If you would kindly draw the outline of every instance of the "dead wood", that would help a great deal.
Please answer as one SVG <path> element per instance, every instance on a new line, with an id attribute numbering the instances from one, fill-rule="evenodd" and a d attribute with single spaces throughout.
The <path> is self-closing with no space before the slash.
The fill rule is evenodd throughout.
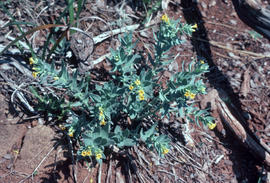
<path id="1" fill-rule="evenodd" d="M 241 87 L 240 94 L 245 97 L 247 96 L 247 95 L 250 91 L 250 72 L 249 68 L 244 72 L 243 81 L 241 85 Z"/>
<path id="2" fill-rule="evenodd" d="M 268 151 L 262 145 L 253 138 L 245 129 L 242 125 L 233 114 L 232 114 L 227 106 L 220 97 L 218 94 L 217 97 L 215 101 L 218 112 L 224 124 L 229 127 L 229 128 L 233 133 L 238 140 L 247 148 L 248 148 L 253 155 L 258 158 L 264 161 L 265 164 L 269 167 L 270 167 L 270 155 Z"/>
<path id="3" fill-rule="evenodd" d="M 264 7 L 260 0 L 232 0 L 233 3 L 236 11 L 240 19 L 248 25 L 258 32 L 262 34 L 268 39 L 270 40 L 270 11 L 268 8 Z"/>

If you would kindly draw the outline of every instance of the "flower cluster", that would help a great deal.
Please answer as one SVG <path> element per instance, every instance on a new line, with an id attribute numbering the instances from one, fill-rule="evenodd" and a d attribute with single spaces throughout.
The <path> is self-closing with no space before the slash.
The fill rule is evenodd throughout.
<path id="1" fill-rule="evenodd" d="M 104 113 L 104 109 L 101 107 L 99 107 L 99 115 L 100 125 L 102 126 L 106 125 L 105 117 Z"/>
<path id="2" fill-rule="evenodd" d="M 32 70 L 33 70 L 32 75 L 35 79 L 39 73 L 40 73 L 38 68 L 37 67 L 33 67 Z M 29 64 L 31 65 L 35 65 L 37 63 L 33 57 L 30 57 L 29 60 Z"/>
<path id="3" fill-rule="evenodd" d="M 164 14 L 161 18 L 162 21 L 168 24 L 170 23 L 170 19 L 168 18 L 167 14 Z"/>
<path id="4" fill-rule="evenodd" d="M 81 154 L 83 157 L 88 156 L 90 157 L 92 154 L 91 147 L 86 148 L 88 149 L 82 151 Z"/>
<path id="5" fill-rule="evenodd" d="M 138 90 L 139 98 L 140 101 L 145 100 L 144 95 L 144 91 L 145 90 L 142 89 Z"/>
<path id="6" fill-rule="evenodd" d="M 183 95 L 187 98 L 194 99 L 196 95 L 197 94 L 192 93 L 190 90 L 186 90 L 185 94 Z"/>
<path id="7" fill-rule="evenodd" d="M 138 96 L 138 97 L 140 101 L 145 100 L 144 93 L 145 95 L 145 93 L 142 87 L 141 86 L 141 81 L 138 79 L 136 79 L 136 80 L 133 84 L 129 85 L 129 90 L 133 91 L 132 90 L 134 89 L 134 85 L 135 86 L 139 88 L 139 90 L 137 90 Z"/>

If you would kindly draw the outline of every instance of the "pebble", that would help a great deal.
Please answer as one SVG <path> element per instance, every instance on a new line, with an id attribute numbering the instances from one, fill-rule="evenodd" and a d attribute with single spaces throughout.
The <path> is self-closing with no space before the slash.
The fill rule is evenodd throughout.
<path id="1" fill-rule="evenodd" d="M 237 25 L 237 21 L 236 20 L 232 20 L 231 18 L 230 22 L 231 24 L 236 25 Z"/>

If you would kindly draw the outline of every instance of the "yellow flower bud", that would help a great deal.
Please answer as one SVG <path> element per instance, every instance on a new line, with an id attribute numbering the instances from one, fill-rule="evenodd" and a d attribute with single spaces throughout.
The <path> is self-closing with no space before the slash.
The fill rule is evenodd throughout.
<path id="1" fill-rule="evenodd" d="M 37 77 L 38 73 L 39 72 L 32 72 L 32 75 L 35 79 Z"/>
<path id="2" fill-rule="evenodd" d="M 141 84 L 140 80 L 137 79 L 135 82 L 135 83 L 137 86 Z"/>
<path id="3" fill-rule="evenodd" d="M 92 154 L 91 150 L 88 150 L 86 153 L 87 156 L 91 156 Z"/>
<path id="4" fill-rule="evenodd" d="M 86 151 L 82 151 L 81 155 L 84 157 L 88 154 L 87 153 Z"/>
<path id="5" fill-rule="evenodd" d="M 207 124 L 208 128 L 211 130 L 212 130 L 216 127 L 216 123 L 213 123 L 211 122 Z"/>
<path id="6" fill-rule="evenodd" d="M 169 151 L 169 149 L 165 148 L 164 148 L 162 152 L 163 155 L 166 155 Z"/>
<path id="7" fill-rule="evenodd" d="M 192 27 L 191 25 L 192 30 L 190 31 L 195 32 L 198 27 L 197 23 L 196 25 L 195 23 Z"/>
<path id="8" fill-rule="evenodd" d="M 96 156 L 97 161 L 98 160 L 102 158 L 102 154 L 101 153 L 97 153 Z"/>
<path id="9" fill-rule="evenodd" d="M 196 95 L 197 94 L 191 93 L 190 93 L 189 97 L 191 98 L 189 99 L 194 99 Z"/>
<path id="10" fill-rule="evenodd" d="M 104 120 L 100 121 L 100 125 L 102 126 L 106 125 L 106 121 L 103 119 Z"/>
<path id="11" fill-rule="evenodd" d="M 134 86 L 130 85 L 129 88 L 131 90 L 135 89 L 134 88 Z"/>
<path id="12" fill-rule="evenodd" d="M 168 23 L 169 23 L 169 19 L 167 15 L 168 14 L 164 14 L 161 18 L 162 21 Z"/>
<path id="13" fill-rule="evenodd" d="M 35 61 L 32 56 L 31 58 L 30 56 L 29 61 L 30 66 L 31 65 L 35 64 Z"/>

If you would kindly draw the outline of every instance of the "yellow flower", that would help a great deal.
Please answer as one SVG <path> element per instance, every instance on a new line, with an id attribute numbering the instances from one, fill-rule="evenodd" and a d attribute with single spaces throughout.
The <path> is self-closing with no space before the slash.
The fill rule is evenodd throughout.
<path id="1" fill-rule="evenodd" d="M 191 98 L 189 99 L 194 99 L 196 95 L 197 94 L 191 93 L 190 93 L 189 97 Z"/>
<path id="2" fill-rule="evenodd" d="M 131 90 L 135 89 L 134 88 L 134 86 L 130 85 L 129 88 Z"/>
<path id="3" fill-rule="evenodd" d="M 88 150 L 86 153 L 87 156 L 91 156 L 92 154 L 91 150 Z"/>
<path id="4" fill-rule="evenodd" d="M 208 128 L 211 130 L 212 130 L 216 127 L 216 123 L 213 123 L 211 122 L 207 124 Z"/>
<path id="5" fill-rule="evenodd" d="M 188 98 L 189 96 L 190 98 L 190 90 L 186 90 L 185 94 L 183 95 Z"/>
<path id="6" fill-rule="evenodd" d="M 86 151 L 82 151 L 81 155 L 84 157 L 88 154 L 87 153 Z"/>
<path id="7" fill-rule="evenodd" d="M 37 77 L 38 73 L 39 72 L 32 72 L 32 75 L 35 79 Z"/>
<path id="8" fill-rule="evenodd" d="M 141 89 L 138 91 L 139 95 L 144 95 L 144 91 L 145 90 Z"/>
<path id="9" fill-rule="evenodd" d="M 193 32 L 195 32 L 198 27 L 197 23 L 196 25 L 195 23 L 192 27 L 191 25 L 192 31 Z"/>
<path id="10" fill-rule="evenodd" d="M 200 63 L 202 64 L 206 63 L 202 60 L 200 60 Z"/>
<path id="11" fill-rule="evenodd" d="M 60 78 L 56 76 L 57 77 L 52 78 L 55 80 L 58 80 Z"/>
<path id="12" fill-rule="evenodd" d="M 183 95 L 187 98 L 194 99 L 196 95 L 197 94 L 195 94 L 191 92 L 189 91 L 191 90 L 186 90 L 185 94 Z"/>
<path id="13" fill-rule="evenodd" d="M 135 82 L 135 83 L 137 86 L 141 84 L 140 80 L 137 79 Z"/>
<path id="14" fill-rule="evenodd" d="M 100 125 L 102 126 L 106 125 L 106 121 L 103 119 L 104 120 L 100 121 Z"/>
<path id="15" fill-rule="evenodd" d="M 32 65 L 36 63 L 34 59 L 32 58 L 34 57 L 30 57 L 29 60 L 29 64 Z"/>
<path id="16" fill-rule="evenodd" d="M 104 115 L 103 111 L 100 111 L 99 115 L 101 116 L 105 116 Z"/>
<path id="17" fill-rule="evenodd" d="M 164 148 L 162 152 L 163 155 L 166 155 L 169 151 L 169 149 L 165 148 Z"/>
<path id="18" fill-rule="evenodd" d="M 162 21 L 168 23 L 169 23 L 169 19 L 167 15 L 168 14 L 164 14 L 161 18 Z"/>
<path id="19" fill-rule="evenodd" d="M 102 158 L 102 154 L 101 153 L 97 153 L 96 156 L 97 161 L 98 160 Z"/>
<path id="20" fill-rule="evenodd" d="M 145 95 L 139 95 L 139 100 L 141 101 L 145 99 L 144 96 Z"/>
<path id="21" fill-rule="evenodd" d="M 73 137 L 74 133 L 73 135 L 73 132 L 68 134 L 70 137 Z"/>

